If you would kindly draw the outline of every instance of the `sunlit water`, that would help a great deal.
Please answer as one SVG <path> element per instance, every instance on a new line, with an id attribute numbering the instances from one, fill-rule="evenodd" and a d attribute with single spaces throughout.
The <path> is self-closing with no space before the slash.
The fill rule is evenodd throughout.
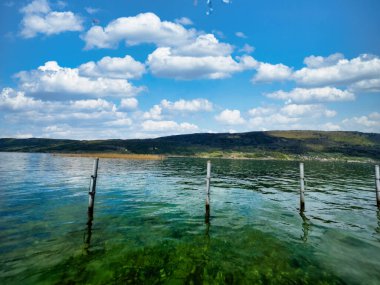
<path id="1" fill-rule="evenodd" d="M 298 162 L 212 160 L 211 205 L 211 223 L 206 226 L 204 214 L 206 160 L 178 158 L 161 161 L 135 161 L 108 159 L 100 159 L 93 226 L 87 226 L 88 187 L 94 159 L 52 156 L 48 154 L 30 154 L 0 153 L 0 284 L 200 284 L 204 283 L 253 284 L 380 284 L 380 215 L 375 204 L 374 167 L 368 164 L 305 162 L 306 190 L 306 211 L 304 217 L 299 214 Z"/>

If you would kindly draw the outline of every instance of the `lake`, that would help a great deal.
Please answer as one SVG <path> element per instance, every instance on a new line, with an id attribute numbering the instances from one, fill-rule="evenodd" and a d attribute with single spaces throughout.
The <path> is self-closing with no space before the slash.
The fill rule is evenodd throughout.
<path id="1" fill-rule="evenodd" d="M 56 156 L 46 154 L 0 153 L 0 284 L 7 284 L 257 284 L 380 284 L 380 214 L 376 206 L 375 193 L 374 166 L 369 164 L 334 162 L 305 162 L 306 210 L 303 215 L 299 215 L 299 162 L 279 161 L 230 160 L 212 159 L 211 202 L 211 218 L 209 224 L 205 224 L 206 159 L 172 158 L 162 161 L 149 161 L 100 159 L 93 225 L 87 225 L 88 188 L 94 159 Z"/>

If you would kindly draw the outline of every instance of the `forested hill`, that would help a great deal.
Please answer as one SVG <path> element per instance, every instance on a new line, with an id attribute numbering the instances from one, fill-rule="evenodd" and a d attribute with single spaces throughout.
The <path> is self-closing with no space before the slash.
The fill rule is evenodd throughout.
<path id="1" fill-rule="evenodd" d="M 66 153 L 108 152 L 117 153 L 156 154 L 174 155 L 197 156 L 258 158 L 263 157 L 286 158 L 297 156 L 348 158 L 353 157 L 369 158 L 380 160 L 380 134 L 353 132 L 294 131 L 268 131 L 270 132 L 227 133 L 213 134 L 207 133 L 171 136 L 152 139 L 137 139 L 121 140 L 117 139 L 105 140 L 70 140 L 37 138 L 23 139 L 4 138 L 0 140 L 0 152 L 43 152 Z"/>

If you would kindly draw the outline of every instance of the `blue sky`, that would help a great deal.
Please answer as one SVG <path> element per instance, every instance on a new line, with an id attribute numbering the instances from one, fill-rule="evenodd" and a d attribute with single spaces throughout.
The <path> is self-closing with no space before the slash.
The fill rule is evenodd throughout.
<path id="1" fill-rule="evenodd" d="M 139 0 L 105 1 L 59 1 L 37 0 L 22 1 L 0 0 L 0 137 L 41 137 L 86 139 L 109 138 L 141 138 L 197 132 L 243 132 L 250 131 L 300 129 L 380 132 L 380 16 L 380 2 L 376 0 L 341 0 L 331 1 L 279 0 L 257 1 L 253 0 L 213 1 L 213 12 L 207 16 L 206 0 Z"/>

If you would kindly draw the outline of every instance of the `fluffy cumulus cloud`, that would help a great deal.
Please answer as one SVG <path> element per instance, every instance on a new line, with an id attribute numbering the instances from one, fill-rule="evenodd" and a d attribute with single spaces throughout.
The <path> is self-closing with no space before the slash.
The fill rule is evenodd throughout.
<path id="1" fill-rule="evenodd" d="M 99 110 L 116 111 L 116 105 L 103 99 L 87 99 L 89 100 L 84 100 L 70 101 L 70 104 L 71 108 L 78 110 Z M 133 99 L 135 98 L 130 98 Z"/>
<path id="2" fill-rule="evenodd" d="M 98 125 L 100 120 L 107 122 L 127 118 L 127 114 L 119 111 L 117 106 L 113 103 L 102 99 L 97 99 L 62 101 L 44 101 L 27 96 L 24 92 L 14 90 L 10 88 L 5 88 L 1 91 L 0 100 L 0 109 L 5 110 L 6 116 L 14 121 L 18 121 L 23 124 L 27 124 L 33 122 L 42 122 L 52 124 L 72 123 L 79 124 L 88 121 L 95 120 Z M 19 116 L 22 112 L 23 116 Z"/>
<path id="3" fill-rule="evenodd" d="M 304 116 L 306 115 L 310 117 L 317 117 L 322 116 L 329 117 L 333 117 L 336 115 L 336 111 L 327 109 L 327 108 L 320 104 L 288 104 L 281 108 L 280 112 L 290 117 L 295 117 Z"/>
<path id="4" fill-rule="evenodd" d="M 95 26 L 85 33 L 83 37 L 87 49 L 96 48 L 114 48 L 122 41 L 129 45 L 135 45 L 145 43 L 150 43 L 161 46 L 183 45 L 189 42 L 190 39 L 193 38 L 196 32 L 191 29 L 189 30 L 185 28 L 180 24 L 167 21 L 163 21 L 156 15 L 152 13 L 143 13 L 135 16 L 119 18 L 111 22 L 105 27 Z"/>
<path id="5" fill-rule="evenodd" d="M 79 74 L 84 76 L 91 77 L 103 77 L 125 79 L 139 79 L 144 74 L 145 70 L 145 65 L 135 60 L 131 56 L 127 55 L 123 58 L 117 57 L 111 57 L 107 56 L 103 58 L 97 62 L 92 61 L 79 66 Z"/>
<path id="6" fill-rule="evenodd" d="M 154 105 L 151 109 L 143 114 L 143 119 L 161 120 L 165 115 L 174 114 L 172 113 L 181 114 L 200 112 L 209 112 L 213 110 L 213 106 L 212 102 L 208 101 L 207 99 L 197 98 L 198 99 L 188 100 L 181 99 L 174 102 L 164 99 L 158 104 Z"/>
<path id="7" fill-rule="evenodd" d="M 335 110 L 331 110 L 320 104 L 286 104 L 282 107 L 274 106 L 252 108 L 248 113 L 250 117 L 247 124 L 252 128 L 262 130 L 296 129 L 317 129 L 326 130 L 329 125 L 331 129 L 334 124 L 330 122 L 316 124 L 316 118 L 318 122 L 323 122 L 324 120 L 328 120 L 336 116 L 337 112 Z"/>
<path id="8" fill-rule="evenodd" d="M 135 98 L 124 98 L 121 100 L 120 107 L 121 109 L 128 110 L 132 110 L 137 108 L 138 106 L 138 100 Z"/>
<path id="9" fill-rule="evenodd" d="M 111 77 L 106 76 L 96 77 L 94 73 L 89 77 L 82 75 L 79 68 L 60 67 L 56 61 L 50 61 L 39 67 L 36 70 L 19 72 L 16 76 L 20 83 L 20 88 L 31 93 L 51 93 L 74 94 L 78 94 L 95 97 L 104 97 L 106 96 L 121 97 L 133 96 L 145 89 L 141 87 L 135 87 L 125 79 L 113 78 L 114 73 L 111 72 Z"/>
<path id="10" fill-rule="evenodd" d="M 340 53 L 336 53 L 326 57 L 319 56 L 315 56 L 313 55 L 305 58 L 304 60 L 304 64 L 309 68 L 320 68 L 324 67 L 333 66 L 337 64 L 340 60 L 344 59 L 344 55 Z"/>
<path id="11" fill-rule="evenodd" d="M 380 92 L 380 75 L 379 78 L 374 79 L 362 80 L 357 82 L 350 85 L 350 90 L 354 92 L 361 92 L 359 91 L 366 92 Z"/>
<path id="12" fill-rule="evenodd" d="M 237 62 L 230 56 L 207 56 L 199 57 L 175 55 L 170 47 L 165 48 L 159 48 L 149 55 L 147 63 L 148 63 L 150 70 L 154 76 L 188 80 L 191 79 L 220 79 L 229 77 L 234 73 L 254 68 L 258 63 L 251 57 L 249 56 L 240 57 Z"/>
<path id="13" fill-rule="evenodd" d="M 303 88 L 296 88 L 288 92 L 282 90 L 267 94 L 268 97 L 271 98 L 284 100 L 288 100 L 296 102 L 308 102 L 313 101 L 322 102 L 345 101 L 355 100 L 355 95 L 351 92 L 346 90 L 342 90 L 332 87 L 323 87 L 321 88 L 309 88 L 311 89 Z"/>
<path id="14" fill-rule="evenodd" d="M 345 129 L 349 130 L 356 129 L 367 132 L 380 132 L 380 113 L 378 112 L 374 112 L 367 115 L 360 116 L 356 116 L 351 118 L 347 118 L 342 121 L 343 125 Z"/>
<path id="15" fill-rule="evenodd" d="M 0 126 L 2 136 L 21 137 L 42 137 L 88 139 L 109 138 L 158 137 L 156 136 L 195 132 L 199 130 L 198 126 L 192 123 L 186 122 L 177 122 L 173 120 L 163 120 L 159 114 L 152 119 L 147 119 L 138 111 L 132 109 L 137 107 L 137 100 L 134 98 L 125 98 L 116 103 L 102 99 L 93 99 L 62 101 L 44 101 L 27 96 L 25 92 L 19 91 L 9 88 L 4 88 L 0 93 L 0 118 L 7 126 L 12 125 L 16 129 L 11 133 Z M 183 108 L 183 106 L 171 102 L 172 106 Z M 185 104 L 184 108 L 194 110 Z"/>
<path id="16" fill-rule="evenodd" d="M 258 67 L 257 71 L 252 80 L 253 83 L 260 82 L 269 82 L 289 80 L 294 81 L 300 85 L 310 87 L 337 87 L 341 86 L 353 91 L 378 91 L 380 86 L 380 57 L 368 54 L 364 54 L 352 59 L 347 59 L 341 54 L 337 53 L 327 57 L 315 56 L 310 56 L 304 59 L 305 67 L 298 70 L 292 70 L 292 68 L 282 64 L 275 64 L 261 63 Z"/>
<path id="17" fill-rule="evenodd" d="M 194 132 L 198 130 L 198 126 L 195 125 L 190 123 L 185 122 L 183 123 L 178 123 L 174 121 L 160 121 L 146 120 L 148 121 L 144 121 L 141 125 L 143 130 L 150 132 L 169 132 L 185 133 Z"/>
<path id="18" fill-rule="evenodd" d="M 26 97 L 24 92 L 13 90 L 15 89 L 9 88 L 3 88 L 0 94 L 0 109 L 20 110 L 22 111 L 30 109 L 39 108 L 43 106 L 43 102 L 40 100 L 36 100 L 32 98 L 28 97 Z"/>
<path id="19" fill-rule="evenodd" d="M 256 68 L 258 64 L 256 60 L 249 56 L 245 55 L 233 59 L 232 54 L 235 48 L 230 44 L 221 42 L 216 38 L 214 34 L 207 34 L 191 29 L 184 28 L 184 25 L 190 23 L 187 18 L 183 18 L 179 19 L 174 22 L 167 21 L 163 21 L 156 15 L 152 13 L 143 13 L 136 16 L 130 17 L 119 18 L 111 22 L 106 27 L 94 26 L 83 36 L 87 49 L 96 48 L 112 48 L 117 46 L 122 41 L 129 45 L 135 45 L 147 43 L 153 44 L 157 47 L 148 57 L 146 64 L 150 72 L 155 76 L 178 79 L 215 79 L 226 78 L 237 72 Z M 252 47 L 245 45 L 246 54 L 252 51 Z M 91 70 L 95 63 L 92 63 L 89 67 Z"/>
<path id="20" fill-rule="evenodd" d="M 204 111 L 209 112 L 213 110 L 213 104 L 209 101 L 206 99 L 199 98 L 197 99 L 189 100 L 185 100 L 181 99 L 177 101 L 173 102 L 169 101 L 165 99 L 161 101 L 161 106 L 165 109 L 170 111 L 187 112 L 197 112 Z"/>
<path id="21" fill-rule="evenodd" d="M 161 106 L 159 105 L 155 105 L 148 111 L 143 113 L 143 118 L 146 119 L 161 120 L 162 118 L 162 111 L 163 111 Z"/>
<path id="22" fill-rule="evenodd" d="M 172 49 L 173 54 L 179 56 L 201 57 L 208 56 L 226 56 L 230 55 L 233 51 L 233 47 L 229 44 L 225 43 L 221 43 L 213 34 L 205 34 L 197 37 L 193 41 L 186 45 L 176 47 L 176 48 Z"/>
<path id="23" fill-rule="evenodd" d="M 308 66 L 294 72 L 293 77 L 296 82 L 300 84 L 316 86 L 321 85 L 350 85 L 365 80 L 380 79 L 380 58 L 368 54 L 364 54 L 356 58 L 350 60 L 346 59 L 341 56 L 336 56 L 331 59 L 331 56 L 326 58 L 321 58 L 317 60 L 313 58 L 311 66 L 309 61 Z"/>
<path id="24" fill-rule="evenodd" d="M 253 77 L 252 82 L 256 83 L 257 82 L 264 82 L 281 81 L 288 80 L 292 73 L 292 69 L 282 64 L 277 64 L 273 65 L 268 63 L 259 63 L 257 68 L 257 72 L 255 76 Z"/>
<path id="25" fill-rule="evenodd" d="M 82 19 L 77 15 L 70 11 L 60 12 L 51 10 L 48 0 L 34 0 L 20 10 L 23 15 L 23 18 L 21 24 L 21 35 L 25 38 L 30 38 L 34 37 L 39 34 L 50 35 L 59 34 L 63 32 L 72 31 L 79 31 L 83 30 Z"/>
<path id="26" fill-rule="evenodd" d="M 234 110 L 226 109 L 216 116 L 215 117 L 216 120 L 221 123 L 227 125 L 240 125 L 245 123 L 245 121 L 241 116 L 241 114 L 239 110 Z"/>

